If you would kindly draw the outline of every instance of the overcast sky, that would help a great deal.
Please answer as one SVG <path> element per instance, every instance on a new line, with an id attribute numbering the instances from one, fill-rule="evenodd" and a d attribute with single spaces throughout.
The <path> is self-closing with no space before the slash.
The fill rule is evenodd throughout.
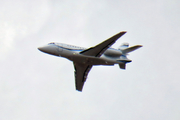
<path id="1" fill-rule="evenodd" d="M 98 0 L 75 0 L 38 0 L 34 1 L 30 0 L 7 0 L 9 1 L 1 0 L 0 3 L 0 120 L 95 120 L 180 120 L 180 65 L 179 61 L 180 55 L 180 0 L 147 0 L 143 1 L 139 0 Z M 116 42 L 112 47 L 117 48 L 124 42 L 129 42 L 130 45 L 134 45 L 139 44 L 144 46 L 128 56 L 133 61 L 127 65 L 127 70 L 120 70 L 118 65 L 112 66 L 94 66 L 90 72 L 82 92 L 75 91 L 74 72 L 74 68 L 72 63 L 66 59 L 53 56 L 41 52 L 36 48 L 51 42 L 55 42 L 71 44 L 84 47 L 91 47 L 121 31 L 127 31 L 127 33 Z"/>

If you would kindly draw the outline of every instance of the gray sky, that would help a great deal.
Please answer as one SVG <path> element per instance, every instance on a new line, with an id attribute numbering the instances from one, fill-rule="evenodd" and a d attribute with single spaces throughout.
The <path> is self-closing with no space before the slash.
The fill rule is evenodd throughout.
<path id="1" fill-rule="evenodd" d="M 127 120 L 180 120 L 180 76 L 179 72 L 180 66 L 179 60 L 180 56 L 180 51 L 179 47 L 180 41 L 180 1 L 176 0 L 153 0 L 149 1 L 131 0 L 122 1 L 112 0 L 89 0 L 85 1 L 79 0 L 74 1 L 72 0 L 67 1 L 63 0 L 40 0 L 32 1 L 14 0 L 4 1 L 0 1 L 0 91 L 0 120 L 57 120 L 61 119 L 66 120 L 90 120 L 94 119 L 101 120 L 114 120 L 118 119 Z M 137 50 L 131 53 L 128 57 L 134 61 L 127 65 L 127 71 L 120 70 L 118 66 L 99 66 L 93 67 L 89 74 L 82 93 L 75 90 L 74 79 L 74 71 L 73 64 L 68 60 L 48 55 L 37 50 L 37 47 L 44 45 L 50 42 L 56 42 L 72 44 L 84 47 L 90 47 L 99 43 L 117 33 L 124 30 L 128 32 L 113 45 L 115 49 L 123 42 L 129 42 L 131 45 L 142 44 L 143 48 Z"/>

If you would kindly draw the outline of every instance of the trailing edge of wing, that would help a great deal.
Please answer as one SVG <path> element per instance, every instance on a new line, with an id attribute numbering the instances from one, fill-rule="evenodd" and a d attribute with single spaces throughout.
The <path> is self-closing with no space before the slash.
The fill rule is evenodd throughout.
<path id="1" fill-rule="evenodd" d="M 74 73 L 75 77 L 75 82 L 76 90 L 81 91 L 82 91 L 84 83 L 85 83 L 87 76 L 92 67 L 92 65 L 88 65 L 74 62 L 74 64 L 73 62 L 75 71 Z"/>
<path id="2" fill-rule="evenodd" d="M 118 39 L 127 32 L 125 31 L 123 31 L 113 36 L 99 44 L 93 47 L 87 49 L 79 53 L 81 54 L 91 56 L 99 57 L 111 46 L 115 43 L 117 39 Z"/>

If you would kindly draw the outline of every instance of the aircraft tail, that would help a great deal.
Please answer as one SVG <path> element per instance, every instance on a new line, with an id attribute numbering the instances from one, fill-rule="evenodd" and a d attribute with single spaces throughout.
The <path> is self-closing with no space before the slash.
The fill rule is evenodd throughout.
<path id="1" fill-rule="evenodd" d="M 136 45 L 131 47 L 130 48 L 128 43 L 124 43 L 117 49 L 120 50 L 122 53 L 122 55 L 121 55 L 119 60 L 116 61 L 120 62 L 119 65 L 120 68 L 122 69 L 126 69 L 126 63 L 128 63 L 132 61 L 130 60 L 125 56 L 129 54 L 128 53 L 133 51 L 143 46 L 141 45 Z"/>

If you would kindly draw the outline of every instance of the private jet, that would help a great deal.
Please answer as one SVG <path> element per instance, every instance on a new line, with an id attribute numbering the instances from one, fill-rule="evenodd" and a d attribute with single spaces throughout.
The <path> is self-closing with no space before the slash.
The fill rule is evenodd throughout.
<path id="1" fill-rule="evenodd" d="M 77 91 L 81 91 L 82 92 L 83 87 L 86 80 L 89 72 L 94 65 L 112 65 L 118 64 L 121 69 L 126 69 L 126 64 L 131 62 L 133 60 L 128 59 L 127 57 L 128 53 L 129 53 L 143 46 L 141 45 L 137 45 L 129 47 L 129 45 L 128 43 L 124 43 L 117 49 L 111 48 L 112 45 L 122 36 L 126 33 L 126 31 L 122 31 L 97 45 L 89 48 L 79 47 L 78 46 L 61 43 L 52 42 L 44 46 L 40 47 L 38 47 L 39 50 L 48 54 L 66 58 L 71 61 L 73 62 L 75 71 L 74 73 L 75 77 L 75 86 Z"/>

